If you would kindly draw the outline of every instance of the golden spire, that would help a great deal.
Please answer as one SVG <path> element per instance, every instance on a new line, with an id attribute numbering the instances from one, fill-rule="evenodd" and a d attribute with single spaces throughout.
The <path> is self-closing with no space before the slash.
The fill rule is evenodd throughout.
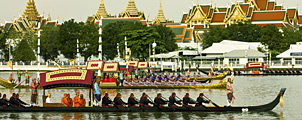
<path id="1" fill-rule="evenodd" d="M 101 0 L 101 2 L 98 9 L 97 13 L 94 15 L 95 19 L 100 20 L 102 16 L 103 17 L 107 17 L 108 14 L 105 8 L 105 6 L 103 0 Z"/>
<path id="2" fill-rule="evenodd" d="M 161 0 L 160 1 L 160 7 L 156 18 L 155 19 L 162 23 L 167 21 L 166 20 L 166 19 L 164 15 L 162 7 Z"/>
<path id="3" fill-rule="evenodd" d="M 128 0 L 128 4 L 126 9 L 125 12 L 128 12 L 131 16 L 136 15 L 140 15 L 138 13 L 138 9 L 136 7 L 134 0 Z"/>
<path id="4" fill-rule="evenodd" d="M 34 0 L 29 0 L 27 3 L 26 10 L 25 8 L 24 15 L 27 16 L 29 21 L 34 21 L 38 20 L 38 16 L 40 16 L 36 8 L 36 6 Z"/>

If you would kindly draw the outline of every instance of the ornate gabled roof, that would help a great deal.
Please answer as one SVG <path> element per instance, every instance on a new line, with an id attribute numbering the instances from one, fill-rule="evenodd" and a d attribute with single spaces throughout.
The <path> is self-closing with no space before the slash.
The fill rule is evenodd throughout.
<path id="1" fill-rule="evenodd" d="M 289 8 L 288 7 L 287 12 L 289 19 L 295 19 L 296 18 L 297 20 L 297 15 L 298 17 L 296 8 Z"/>
<path id="2" fill-rule="evenodd" d="M 99 20 L 102 18 L 100 17 L 104 17 L 104 18 L 108 16 L 108 14 L 105 8 L 104 2 L 105 1 L 101 0 L 101 2 L 98 9 L 97 13 L 94 15 L 94 19 Z"/>
<path id="3" fill-rule="evenodd" d="M 240 21 L 242 22 L 246 20 L 248 20 L 247 16 L 249 8 L 249 5 L 251 4 L 241 3 L 238 2 L 232 5 L 230 10 L 229 10 L 225 20 L 224 22 L 227 23 L 231 21 L 233 21 L 235 23 Z"/>
<path id="4" fill-rule="evenodd" d="M 29 0 L 27 3 L 26 10 L 25 8 L 24 15 L 27 16 L 29 21 L 36 21 L 39 19 L 36 17 L 40 16 L 36 8 L 36 6 L 34 0 Z"/>
<path id="5" fill-rule="evenodd" d="M 155 17 L 155 22 L 158 21 L 156 22 L 163 23 L 167 21 L 165 17 L 163 12 L 161 0 L 160 2 L 160 6 L 156 19 Z"/>

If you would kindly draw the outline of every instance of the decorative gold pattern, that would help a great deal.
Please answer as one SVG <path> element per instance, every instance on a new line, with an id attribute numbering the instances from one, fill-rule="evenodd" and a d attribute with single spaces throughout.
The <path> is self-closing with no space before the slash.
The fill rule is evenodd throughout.
<path id="1" fill-rule="evenodd" d="M 87 73 L 87 70 L 73 69 L 75 70 L 61 70 L 52 72 L 46 73 L 46 82 L 51 82 L 61 80 L 85 80 L 85 77 Z M 64 76 L 60 77 L 50 78 L 51 75 L 60 74 L 62 73 L 81 73 L 81 76 Z"/>

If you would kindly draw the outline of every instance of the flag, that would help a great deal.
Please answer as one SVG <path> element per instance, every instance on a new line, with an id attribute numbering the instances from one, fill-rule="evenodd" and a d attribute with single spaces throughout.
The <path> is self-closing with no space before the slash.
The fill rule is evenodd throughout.
<path id="1" fill-rule="evenodd" d="M 272 55 L 270 51 L 269 56 L 270 54 L 270 58 L 272 58 Z"/>
<path id="2" fill-rule="evenodd" d="M 73 59 L 69 59 L 69 61 L 73 64 L 71 65 L 75 65 L 75 60 Z"/>
<path id="3" fill-rule="evenodd" d="M 13 71 L 13 66 L 12 61 L 9 61 L 5 63 L 8 65 Z"/>

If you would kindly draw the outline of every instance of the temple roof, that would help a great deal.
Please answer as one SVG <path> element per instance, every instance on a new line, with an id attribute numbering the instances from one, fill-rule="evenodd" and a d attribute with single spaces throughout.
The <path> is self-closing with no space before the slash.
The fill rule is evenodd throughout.
<path id="1" fill-rule="evenodd" d="M 135 16 L 139 15 L 139 11 L 138 10 L 136 7 L 134 0 L 128 0 L 128 4 L 126 8 L 125 12 L 127 12 L 131 15 L 130 16 L 136 15 Z"/>
<path id="2" fill-rule="evenodd" d="M 250 20 L 255 21 L 285 21 L 286 17 L 286 11 L 282 11 L 284 10 L 280 11 L 254 11 L 252 17 L 252 19 Z"/>
<path id="3" fill-rule="evenodd" d="M 298 23 L 302 25 L 302 15 L 299 15 L 299 18 Z"/>
<path id="4" fill-rule="evenodd" d="M 34 0 L 29 0 L 27 3 L 26 10 L 25 8 L 24 15 L 27 16 L 29 21 L 35 21 L 39 19 L 36 17 L 40 16 L 36 8 L 36 6 Z"/>
<path id="5" fill-rule="evenodd" d="M 226 16 L 226 12 L 215 12 L 212 18 L 211 22 L 215 23 L 216 22 L 222 22 L 220 23 L 224 22 Z"/>
<path id="6" fill-rule="evenodd" d="M 259 8 L 261 9 L 259 10 L 266 10 L 267 6 L 269 0 L 254 0 Z"/>
<path id="7" fill-rule="evenodd" d="M 103 17 L 107 17 L 108 15 L 107 10 L 106 12 L 105 6 L 103 0 L 101 0 L 101 3 L 100 4 L 97 12 L 94 16 L 94 17 L 96 20 L 100 20 L 102 16 Z"/>
<path id="8" fill-rule="evenodd" d="M 167 22 L 166 21 L 166 19 L 163 12 L 161 1 L 160 2 L 160 6 L 156 19 L 155 17 L 155 21 L 157 21 L 161 23 Z"/>

